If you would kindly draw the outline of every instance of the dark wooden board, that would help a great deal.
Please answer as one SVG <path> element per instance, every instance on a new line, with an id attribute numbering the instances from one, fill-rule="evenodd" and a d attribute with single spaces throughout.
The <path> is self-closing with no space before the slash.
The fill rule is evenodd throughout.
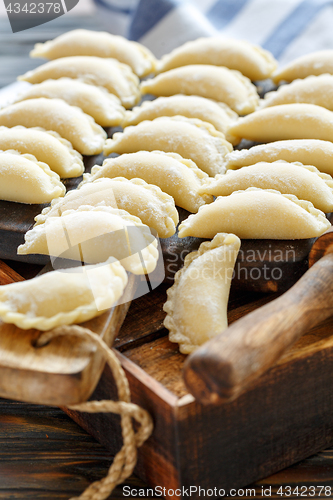
<path id="1" fill-rule="evenodd" d="M 131 307 L 115 345 L 120 350 L 119 357 L 129 379 L 133 400 L 149 410 L 153 417 L 155 426 L 153 435 L 140 451 L 136 473 L 151 485 L 160 485 L 170 488 L 197 486 L 205 488 L 239 488 L 284 468 L 328 446 L 333 444 L 333 399 L 331 391 L 333 352 L 333 320 L 329 320 L 309 332 L 268 372 L 253 385 L 250 390 L 231 403 L 212 406 L 202 406 L 187 391 L 182 378 L 182 368 L 186 356 L 179 353 L 177 345 L 170 343 L 162 323 L 163 315 L 162 311 L 165 289 L 158 292 L 136 300 Z M 118 419 L 111 415 L 88 415 L 67 411 L 70 416 L 113 452 L 121 445 Z M 229 323 L 271 300 L 274 296 L 262 296 L 247 304 L 242 303 L 246 296 L 238 297 L 234 290 L 229 309 Z M 110 371 L 106 368 L 92 398 L 116 397 Z"/>

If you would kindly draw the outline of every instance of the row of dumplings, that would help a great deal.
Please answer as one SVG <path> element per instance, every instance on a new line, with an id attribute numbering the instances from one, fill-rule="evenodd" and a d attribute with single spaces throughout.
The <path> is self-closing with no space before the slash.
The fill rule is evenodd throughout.
<path id="1" fill-rule="evenodd" d="M 238 236 L 219 233 L 232 232 L 243 238 L 308 238 L 322 233 L 330 225 L 321 210 L 329 211 L 332 206 L 332 181 L 329 175 L 320 174 L 315 168 L 292 162 L 297 161 L 312 165 L 317 163 L 304 159 L 318 156 L 318 163 L 329 165 L 329 149 L 325 140 L 314 141 L 313 149 L 299 143 L 293 158 L 280 158 L 281 151 L 287 151 L 293 157 L 294 147 L 271 147 L 271 157 L 263 151 L 249 151 L 232 152 L 233 148 L 245 134 L 234 129 L 241 123 L 267 110 L 256 111 L 248 117 L 239 119 L 238 114 L 251 114 L 259 105 L 257 90 L 250 81 L 271 76 L 276 67 L 275 61 L 268 53 L 243 42 L 202 39 L 185 45 L 158 62 L 140 45 L 107 34 L 82 32 L 78 30 L 35 48 L 33 55 L 55 59 L 21 78 L 34 84 L 15 106 L 22 106 L 25 127 L 33 127 L 29 115 L 52 116 L 44 111 L 52 101 L 61 106 L 57 98 L 65 96 L 69 107 L 78 106 L 92 116 L 90 135 L 68 131 L 59 114 L 50 127 L 63 127 L 61 135 L 72 133 L 72 145 L 85 155 L 83 147 L 104 147 L 104 154 L 117 153 L 122 156 L 106 159 L 102 166 L 95 166 L 90 174 L 86 174 L 80 188 L 63 197 L 63 193 L 55 196 L 50 206 L 37 216 L 35 227 L 26 234 L 26 243 L 17 249 L 19 253 L 49 253 L 51 244 L 56 255 L 77 258 L 72 249 L 62 251 L 62 227 L 66 227 L 77 242 L 84 236 L 87 242 L 83 247 L 85 262 L 93 263 L 107 260 L 110 240 L 101 238 L 94 244 L 94 238 L 126 226 L 142 227 L 146 224 L 155 229 L 162 238 L 174 234 L 178 219 L 175 204 L 193 213 L 179 228 L 179 237 L 198 236 L 210 239 L 195 257 L 191 254 L 188 263 L 199 262 L 207 254 L 234 249 L 233 263 L 236 258 L 240 242 Z M 121 125 L 126 129 L 105 142 L 106 134 L 100 135 L 93 119 L 106 126 L 100 119 L 107 106 L 101 105 L 98 119 L 98 105 L 88 113 L 88 99 L 79 98 L 78 87 L 93 88 L 97 84 L 104 87 L 101 96 L 117 95 L 111 99 L 116 117 L 112 125 Z M 155 267 L 158 255 L 155 242 L 150 240 L 150 232 L 143 230 L 145 241 L 143 263 L 134 254 L 124 258 L 126 244 L 120 245 L 118 259 L 128 271 L 138 274 L 149 272 Z M 183 302 L 176 298 L 165 306 L 168 313 L 166 325 L 174 333 L 173 340 L 181 342 L 174 322 L 192 317 L 191 308 L 182 310 Z M 124 110 L 136 104 L 143 93 L 152 93 L 160 98 L 129 111 Z M 212 331 L 226 323 L 226 310 L 221 309 L 221 314 L 212 316 Z M 230 281 L 229 277 L 224 286 L 215 283 L 221 297 L 227 304 Z M 132 71 L 142 77 L 154 71 L 162 74 L 141 84 Z M 0 125 L 15 126 L 15 113 L 5 108 L 4 113 L 9 121 Z M 190 342 L 187 352 L 200 342 Z M 184 289 L 195 286 L 191 279 Z M 103 37 L 104 42 L 97 43 L 97 37 Z M 205 328 L 204 324 L 197 322 L 198 328 Z M 109 60 L 116 56 L 121 62 Z M 75 95 L 75 103 L 69 95 Z M 187 264 L 182 272 L 186 275 Z M 289 163 L 276 161 L 286 159 Z"/>

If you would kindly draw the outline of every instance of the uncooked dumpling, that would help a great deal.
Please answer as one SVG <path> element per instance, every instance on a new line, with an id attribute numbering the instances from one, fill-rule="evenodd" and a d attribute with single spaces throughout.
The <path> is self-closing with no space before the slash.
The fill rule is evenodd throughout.
<path id="1" fill-rule="evenodd" d="M 150 273 L 155 269 L 158 257 L 157 243 L 147 226 L 142 224 L 141 220 L 122 210 L 99 206 L 97 207 L 83 206 L 76 210 L 69 210 L 63 213 L 61 217 L 50 217 L 42 224 L 36 226 L 25 234 L 25 244 L 18 246 L 18 254 L 22 255 L 31 254 L 40 254 L 82 261 L 93 264 L 103 262 L 111 256 L 119 260 L 125 269 L 135 274 Z"/>
<path id="2" fill-rule="evenodd" d="M 271 53 L 258 46 L 242 40 L 230 39 L 219 37 L 211 37 L 207 38 L 200 38 L 194 41 L 190 41 L 175 49 L 170 53 L 162 57 L 158 64 L 158 71 L 161 72 L 170 70 L 177 67 L 196 64 L 208 64 L 218 66 L 222 66 L 239 71 L 251 80 L 260 80 L 269 78 L 271 74 L 277 67 L 277 62 Z"/>
<path id="3" fill-rule="evenodd" d="M 232 146 L 225 138 L 224 134 L 217 131 L 212 125 L 197 119 L 188 119 L 177 115 L 176 117 L 161 117 L 151 121 L 144 121 L 135 126 L 127 127 L 123 133 L 115 133 L 112 139 L 108 139 L 105 144 L 104 153 L 106 155 L 113 153 L 130 153 L 144 150 L 149 151 L 159 150 L 166 152 L 174 152 L 179 154 L 184 158 L 193 160 L 199 168 L 211 176 L 224 172 L 223 160 L 227 152 L 232 151 Z"/>
<path id="4" fill-rule="evenodd" d="M 77 267 L 47 273 L 29 280 L 5 285 L 0 287 L 0 318 L 7 323 L 12 323 L 23 329 L 36 328 L 40 330 L 49 330 L 58 326 L 84 322 L 103 313 L 107 309 L 112 307 L 121 296 L 127 283 L 127 275 L 120 263 L 111 259 L 100 265 Z"/>
<path id="5" fill-rule="evenodd" d="M 282 81 L 282 80 L 290 82 L 298 78 L 305 78 L 311 75 L 318 75 L 328 73 L 333 75 L 333 50 L 323 50 L 310 53 L 295 59 L 285 66 L 280 69 L 279 68 L 274 73 L 272 77 L 275 83 Z"/>
<path id="6" fill-rule="evenodd" d="M 58 79 L 64 77 L 75 79 L 80 79 L 88 83 L 106 88 L 109 92 L 118 96 L 122 103 L 126 108 L 130 108 L 138 102 L 140 98 L 139 81 L 138 77 L 131 71 L 130 67 L 114 59 L 105 59 L 98 57 L 78 56 L 72 57 L 64 57 L 44 64 L 26 73 L 17 79 L 35 84 L 51 79 Z"/>
<path id="7" fill-rule="evenodd" d="M 226 231 L 236 234 L 239 238 L 250 239 L 305 239 L 319 236 L 329 228 L 330 224 L 323 212 L 314 208 L 311 202 L 300 200 L 295 195 L 286 195 L 274 190 L 264 190 L 256 188 L 248 188 L 247 190 L 234 192 L 229 196 L 219 197 L 211 204 L 200 208 L 197 214 L 191 215 L 179 226 L 179 237 L 193 236 L 203 238 L 213 238 L 217 233 Z"/>
<path id="8" fill-rule="evenodd" d="M 167 290 L 168 299 L 163 308 L 167 315 L 164 321 L 164 325 L 169 331 L 169 341 L 179 343 L 182 354 L 189 354 L 203 344 L 223 331 L 228 325 L 227 310 L 230 287 L 236 259 L 240 246 L 240 239 L 233 234 L 218 233 L 211 242 L 205 242 L 201 244 L 198 251 L 192 252 L 185 257 L 184 267 L 176 273 L 173 286 Z"/>
<path id="9" fill-rule="evenodd" d="M 324 74 L 326 75 L 314 76 L 310 76 L 302 80 L 296 80 L 291 83 L 292 84 L 280 86 L 277 91 L 274 91 L 266 93 L 265 98 L 261 101 L 260 106 L 261 108 L 284 104 L 299 103 L 306 103 L 318 105 L 330 110 L 333 111 L 333 75 Z"/>
<path id="10" fill-rule="evenodd" d="M 35 218 L 37 224 L 44 223 L 47 218 L 54 217 L 60 217 L 66 210 L 75 210 L 84 205 L 95 206 L 108 206 L 124 210 L 133 215 L 140 218 L 143 223 L 156 230 L 159 236 L 163 238 L 172 236 L 175 232 L 179 219 L 177 210 L 173 198 L 154 185 L 148 184 L 141 179 L 135 179 L 129 180 L 123 177 L 118 177 L 114 179 L 104 178 L 97 179 L 92 182 L 85 183 L 78 189 L 72 190 L 67 193 L 65 197 L 52 200 L 51 207 L 45 208 L 40 215 Z"/>
<path id="11" fill-rule="evenodd" d="M 275 189 L 284 194 L 292 194 L 302 200 L 310 201 L 314 207 L 327 213 L 333 212 L 333 180 L 331 176 L 326 174 L 320 173 L 319 170 L 312 166 L 305 166 L 300 163 L 289 163 L 282 161 L 277 161 L 272 163 L 262 162 L 236 170 L 230 170 L 224 175 L 219 175 L 209 181 L 200 188 L 199 192 L 216 196 L 227 196 L 236 191 L 241 190 L 245 190 L 250 187 L 255 187 L 263 189 Z"/>
<path id="12" fill-rule="evenodd" d="M 72 106 L 77 106 L 85 113 L 93 118 L 95 122 L 103 127 L 110 127 L 120 125 L 124 117 L 125 111 L 118 98 L 114 94 L 110 94 L 105 88 L 88 84 L 77 79 L 73 79 L 64 77 L 57 80 L 47 80 L 39 84 L 33 85 L 17 98 L 15 102 L 23 101 L 29 99 L 44 97 L 45 98 L 58 98 L 62 99 Z"/>
<path id="13" fill-rule="evenodd" d="M 20 102 L 8 106 L 0 110 L 0 124 L 9 127 L 14 127 L 18 125 L 22 125 L 26 127 L 36 127 L 40 126 L 47 130 L 53 130 L 69 141 L 76 150 L 85 155 L 93 155 L 98 154 L 102 151 L 107 135 L 105 131 L 88 115 L 83 113 L 81 109 L 69 105 L 61 99 L 53 99 L 39 98 Z"/>
<path id="14" fill-rule="evenodd" d="M 3 200 L 29 204 L 41 204 L 50 202 L 53 198 L 64 195 L 66 191 L 65 187 L 61 182 L 59 176 L 49 168 L 47 164 L 38 161 L 33 155 L 27 154 L 21 154 L 17 151 L 10 150 L 6 151 L 0 151 L 0 199 Z"/>
<path id="15" fill-rule="evenodd" d="M 267 108 L 257 111 L 248 116 L 241 118 L 234 124 L 230 126 L 228 133 L 236 137 L 234 139 L 239 141 L 243 138 L 258 142 L 267 142 L 288 139 L 318 139 L 333 142 L 333 112 L 322 107 L 311 104 L 286 104 Z"/>
<path id="16" fill-rule="evenodd" d="M 183 159 L 180 155 L 173 153 L 166 153 L 158 151 L 149 152 L 145 151 L 141 151 L 130 154 L 123 154 L 115 158 L 109 158 L 104 161 L 102 166 L 97 165 L 92 168 L 91 174 L 85 174 L 83 183 L 90 182 L 103 177 L 113 178 L 122 177 L 129 179 L 141 178 L 148 183 L 158 186 L 163 192 L 168 194 L 174 198 L 176 205 L 185 209 L 191 212 L 197 212 L 200 206 L 213 201 L 212 195 L 198 195 L 199 188 L 208 177 L 208 175 L 202 171 L 190 160 Z"/>
<path id="17" fill-rule="evenodd" d="M 169 96 L 177 94 L 197 95 L 225 103 L 232 109 L 239 114 L 247 114 L 253 112 L 259 103 L 259 99 L 256 88 L 250 80 L 237 71 L 222 67 L 198 64 L 181 67 L 163 73 L 152 79 L 147 80 L 141 83 L 141 90 L 142 94 L 152 94 L 158 96 Z"/>
<path id="18" fill-rule="evenodd" d="M 139 77 L 143 77 L 155 70 L 156 60 L 152 53 L 143 45 L 133 41 L 130 41 L 123 37 L 104 32 L 99 32 L 82 29 L 77 29 L 66 33 L 59 36 L 53 40 L 36 44 L 34 50 L 30 53 L 31 57 L 43 57 L 51 60 L 70 56 L 95 56 L 103 58 L 114 58 L 123 63 L 128 64 Z"/>
<path id="19" fill-rule="evenodd" d="M 225 165 L 227 169 L 236 169 L 244 166 L 248 166 L 262 161 L 269 162 L 273 162 L 279 160 L 284 160 L 290 162 L 299 162 L 306 165 L 313 165 L 320 171 L 328 174 L 333 175 L 333 143 L 328 141 L 305 139 L 293 140 L 278 141 L 266 144 L 258 145 L 251 148 L 232 152 L 227 155 L 225 161 Z"/>
<path id="20" fill-rule="evenodd" d="M 145 120 L 152 120 L 161 116 L 172 116 L 181 115 L 188 118 L 197 118 L 213 125 L 219 132 L 226 133 L 230 124 L 238 118 L 238 115 L 233 111 L 224 103 L 217 102 L 198 96 L 192 96 L 177 95 L 168 97 L 160 97 L 152 101 L 145 101 L 140 106 L 136 107 L 131 111 L 127 111 L 122 125 L 124 128 L 130 125 L 136 125 Z"/>
<path id="21" fill-rule="evenodd" d="M 13 149 L 23 154 L 27 153 L 35 156 L 37 160 L 45 163 L 62 178 L 77 177 L 83 174 L 84 168 L 82 157 L 78 152 L 74 150 L 70 142 L 63 138 L 57 133 L 53 131 L 47 131 L 39 127 L 33 128 L 26 128 L 22 126 L 11 127 L 13 128 L 0 127 L 0 150 L 6 150 Z"/>

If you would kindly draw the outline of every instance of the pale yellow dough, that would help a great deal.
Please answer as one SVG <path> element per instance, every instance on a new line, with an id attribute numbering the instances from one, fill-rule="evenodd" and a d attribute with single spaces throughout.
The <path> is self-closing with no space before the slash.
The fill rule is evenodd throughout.
<path id="1" fill-rule="evenodd" d="M 57 133 L 53 131 L 47 131 L 39 127 L 33 128 L 27 128 L 20 126 L 10 128 L 4 127 L 0 127 L 0 150 L 4 150 L 13 149 L 23 154 L 27 153 L 35 156 L 37 160 L 45 163 L 62 178 L 77 177 L 83 174 L 84 168 L 82 157 L 78 152 L 74 150 L 70 142 L 63 138 Z"/>
<path id="2" fill-rule="evenodd" d="M 140 99 L 139 83 L 139 79 L 132 71 L 130 67 L 114 59 L 105 59 L 98 57 L 78 56 L 72 57 L 65 57 L 48 62 L 26 73 L 17 79 L 35 84 L 51 79 L 58 79 L 64 77 L 75 79 L 80 79 L 84 82 L 106 88 L 109 92 L 116 95 L 120 99 L 122 104 L 127 108 L 134 106 Z"/>
<path id="3" fill-rule="evenodd" d="M 186 256 L 183 268 L 176 273 L 174 285 L 167 290 L 168 298 L 163 308 L 167 315 L 164 321 L 164 325 L 169 331 L 169 341 L 179 343 L 180 353 L 189 354 L 206 342 L 220 333 L 228 326 L 227 313 L 228 300 L 232 276 L 240 245 L 240 239 L 233 234 L 218 233 L 211 242 L 205 242 L 201 244 L 198 251 L 192 252 Z"/>
<path id="4" fill-rule="evenodd" d="M 298 78 L 305 78 L 311 75 L 320 75 L 326 73 L 333 74 L 333 50 L 323 50 L 310 53 L 300 57 L 292 61 L 288 64 L 280 69 L 279 68 L 274 72 L 272 77 L 275 83 L 282 81 L 286 81 L 290 82 Z"/>
<path id="5" fill-rule="evenodd" d="M 121 124 L 125 114 L 125 110 L 118 97 L 108 92 L 105 88 L 92 85 L 83 82 L 77 79 L 73 79 L 64 77 L 57 80 L 47 80 L 39 84 L 33 85 L 16 99 L 16 102 L 42 97 L 47 98 L 58 98 L 62 99 L 72 106 L 77 106 L 85 113 L 93 118 L 95 122 L 103 127 L 117 126 Z"/>
<path id="6" fill-rule="evenodd" d="M 150 151 L 158 150 L 166 152 L 173 152 L 177 153 L 186 159 L 192 159 L 200 169 L 212 176 L 225 171 L 223 164 L 224 157 L 228 152 L 232 151 L 232 146 L 225 138 L 224 134 L 220 133 L 211 125 L 198 119 L 190 119 L 180 116 L 175 117 L 159 117 L 154 120 L 142 122 L 135 126 L 127 127 L 123 133 L 115 133 L 112 139 L 108 139 L 105 144 L 104 153 L 106 156 L 112 153 L 130 153 L 143 150 Z"/>
<path id="7" fill-rule="evenodd" d="M 222 67 L 197 64 L 199 65 L 190 65 L 174 69 L 161 74 L 154 78 L 141 83 L 141 90 L 142 94 L 152 94 L 158 96 L 169 96 L 177 94 L 197 95 L 225 103 L 233 110 L 241 115 L 253 112 L 259 103 L 259 99 L 256 88 L 250 80 L 237 71 Z"/>
<path id="8" fill-rule="evenodd" d="M 0 318 L 7 323 L 12 323 L 22 329 L 28 329 L 35 328 L 41 330 L 49 330 L 58 326 L 84 322 L 103 313 L 107 309 L 113 306 L 121 296 L 127 283 L 127 274 L 119 262 L 115 262 L 111 259 L 101 265 L 77 267 L 59 271 L 53 271 L 26 281 L 0 286 Z"/>
<path id="9" fill-rule="evenodd" d="M 211 195 L 199 195 L 198 192 L 200 186 L 209 176 L 202 171 L 190 160 L 183 159 L 180 155 L 173 153 L 166 153 L 158 151 L 148 152 L 142 151 L 131 154 L 123 154 L 116 158 L 109 158 L 104 161 L 102 166 L 97 165 L 92 168 L 91 174 L 84 174 L 84 179 L 83 183 L 94 181 L 97 179 L 105 177 L 111 178 L 124 177 L 128 179 L 134 179 L 139 178 L 150 184 L 158 186 L 163 192 L 168 194 L 173 197 L 176 205 L 185 209 L 193 213 L 198 211 L 199 207 L 214 200 Z"/>
<path id="10" fill-rule="evenodd" d="M 127 40 L 126 38 L 105 32 L 98 32 L 82 29 L 77 29 L 66 33 L 44 43 L 37 43 L 31 53 L 31 57 L 40 57 L 53 60 L 54 59 L 71 56 L 94 56 L 104 58 L 114 58 L 123 63 L 128 64 L 139 77 L 143 77 L 155 70 L 157 61 L 149 49 L 136 42 Z"/>
<path id="11" fill-rule="evenodd" d="M 36 127 L 40 126 L 47 130 L 52 130 L 71 143 L 74 149 L 84 155 L 94 155 L 102 152 L 107 134 L 89 115 L 83 113 L 81 109 L 69 105 L 64 101 L 60 99 L 53 99 L 39 98 L 20 102 L 8 106 L 0 110 L 0 124 L 9 127 L 14 127 L 18 125 L 22 125 L 26 127 Z"/>
<path id="12" fill-rule="evenodd" d="M 197 96 L 192 96 L 177 95 L 168 97 L 160 97 L 152 101 L 145 101 L 140 106 L 136 107 L 131 111 L 127 111 L 122 124 L 124 128 L 131 125 L 136 125 L 145 120 L 152 120 L 161 116 L 166 116 L 171 117 L 177 115 L 181 115 L 188 118 L 197 118 L 213 125 L 217 131 L 227 134 L 227 130 L 231 123 L 237 119 L 238 115 L 225 104 L 201 97 Z"/>
<path id="13" fill-rule="evenodd" d="M 157 243 L 147 226 L 142 224 L 141 220 L 125 211 L 103 206 L 94 207 L 88 206 L 82 206 L 78 209 L 65 211 L 61 217 L 50 217 L 42 224 L 36 226 L 25 234 L 25 243 L 18 247 L 18 255 L 40 254 L 76 260 L 92 264 L 103 262 L 111 256 L 119 260 L 125 269 L 135 274 L 141 274 L 150 273 L 155 269 L 158 257 Z"/>
<path id="14" fill-rule="evenodd" d="M 299 103 L 306 103 L 318 105 L 333 111 L 333 75 L 326 75 L 314 76 L 310 76 L 302 80 L 296 80 L 289 84 L 280 86 L 277 91 L 267 92 L 259 106 L 263 108 L 282 104 Z"/>
<path id="15" fill-rule="evenodd" d="M 114 179 L 104 178 L 97 179 L 92 182 L 85 183 L 78 189 L 69 191 L 64 198 L 57 198 L 52 201 L 51 206 L 44 209 L 41 214 L 35 217 L 36 224 L 44 223 L 47 218 L 54 217 L 60 217 L 66 210 L 77 210 L 81 205 L 97 206 L 102 205 L 122 209 L 135 216 L 140 218 L 142 222 L 151 228 L 155 229 L 160 237 L 164 238 L 172 236 L 175 232 L 179 220 L 178 213 L 173 198 L 154 185 L 148 184 L 141 179 L 135 179 L 129 180 L 123 177 L 118 177 Z"/>
<path id="16" fill-rule="evenodd" d="M 208 64 L 218 66 L 224 66 L 239 71 L 251 80 L 260 80 L 268 78 L 277 67 L 277 62 L 271 53 L 258 46 L 245 41 L 233 39 L 228 39 L 220 37 L 210 37 L 208 38 L 200 38 L 194 41 L 190 41 L 175 49 L 170 53 L 162 57 L 158 64 L 158 71 L 163 72 L 178 67 L 196 64 Z"/>
<path id="17" fill-rule="evenodd" d="M 273 162 L 279 160 L 284 160 L 290 162 L 299 162 L 306 165 L 313 165 L 320 171 L 333 176 L 333 143 L 328 141 L 304 139 L 292 140 L 278 141 L 266 144 L 258 145 L 253 147 L 248 150 L 244 149 L 232 152 L 227 155 L 225 161 L 225 165 L 227 169 L 235 169 L 255 164 L 262 161 L 269 162 Z"/>
<path id="18" fill-rule="evenodd" d="M 324 212 L 329 213 L 333 211 L 333 180 L 331 176 L 320 172 L 319 170 L 312 166 L 305 166 L 300 163 L 289 163 L 281 160 L 272 163 L 262 162 L 235 170 L 230 170 L 224 175 L 219 175 L 211 179 L 198 190 L 203 194 L 210 194 L 216 196 L 227 196 L 238 190 L 245 190 L 250 187 L 255 187 L 263 189 L 274 189 L 284 194 L 293 194 L 299 199 L 309 201 L 318 209 Z"/>
<path id="19" fill-rule="evenodd" d="M 234 124 L 230 126 L 228 133 L 236 137 L 234 139 L 239 141 L 243 138 L 258 142 L 268 142 L 289 139 L 318 139 L 333 142 L 333 112 L 322 107 L 311 104 L 297 104 L 295 103 L 276 106 L 263 109 L 255 112 L 250 115 L 240 119 Z"/>
<path id="20" fill-rule="evenodd" d="M 64 195 L 66 191 L 65 187 L 61 182 L 59 176 L 49 168 L 47 164 L 38 161 L 33 155 L 27 154 L 22 154 L 12 149 L 7 151 L 0 151 L 0 199 L 3 200 L 17 202 L 27 204 L 40 204 L 50 202 L 53 198 Z"/>
<path id="21" fill-rule="evenodd" d="M 213 238 L 217 233 L 225 231 L 236 234 L 239 238 L 250 239 L 305 239 L 319 236 L 329 228 L 330 224 L 323 212 L 314 208 L 311 202 L 300 200 L 295 195 L 283 194 L 274 190 L 264 190 L 256 188 L 248 188 L 247 190 L 234 192 L 229 196 L 219 197 L 211 204 L 200 208 L 197 214 L 189 216 L 179 227 L 179 237 L 193 236 L 203 238 Z"/>

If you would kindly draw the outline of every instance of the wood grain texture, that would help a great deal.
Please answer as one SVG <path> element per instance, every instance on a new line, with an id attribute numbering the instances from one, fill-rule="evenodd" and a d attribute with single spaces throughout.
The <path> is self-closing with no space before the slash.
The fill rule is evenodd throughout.
<path id="1" fill-rule="evenodd" d="M 38 348 L 34 345 L 41 333 L 36 329 L 22 330 L 14 325 L 0 321 L 0 396 L 31 402 L 58 405 L 66 405 L 75 404 L 86 400 L 94 389 L 103 369 L 104 363 L 100 353 L 96 353 L 94 348 L 74 337 L 57 338 L 44 347 Z M 125 291 L 128 301 L 107 311 L 102 315 L 81 324 L 102 337 L 108 345 L 112 345 L 125 317 L 135 289 L 135 277 L 131 274 Z M 0 285 L 23 279 L 13 271 L 9 272 L 7 265 L 0 263 Z"/>
<path id="2" fill-rule="evenodd" d="M 112 454 L 63 413 L 60 409 L 5 400 L 0 400 L 0 498 L 4 500 L 68 500 L 70 496 L 79 495 L 90 482 L 105 476 L 112 460 Z M 333 487 L 333 450 L 330 448 L 269 477 L 250 485 L 246 485 L 247 488 L 255 488 L 257 494 L 255 498 L 260 500 L 262 487 L 266 488 L 272 487 L 272 499 L 282 498 L 276 492 L 280 486 L 305 486 L 324 485 Z M 146 494 L 143 498 L 148 498 L 148 485 L 136 476 L 132 475 L 124 484 L 131 488 L 143 490 Z M 122 486 L 118 486 L 109 498 L 114 500 L 123 498 Z M 237 495 L 231 498 L 241 499 L 249 497 Z M 291 494 L 290 498 L 299 500 L 299 496 Z M 136 497 L 130 495 L 128 500 L 132 500 Z"/>
<path id="3" fill-rule="evenodd" d="M 227 401 L 234 399 L 276 362 L 287 349 L 292 345 L 306 332 L 329 317 L 333 315 L 333 252 L 323 257 L 305 273 L 299 281 L 282 296 L 235 323 L 201 347 L 188 358 L 184 367 L 184 376 L 186 385 L 190 391 L 197 399 L 206 404 Z"/>

